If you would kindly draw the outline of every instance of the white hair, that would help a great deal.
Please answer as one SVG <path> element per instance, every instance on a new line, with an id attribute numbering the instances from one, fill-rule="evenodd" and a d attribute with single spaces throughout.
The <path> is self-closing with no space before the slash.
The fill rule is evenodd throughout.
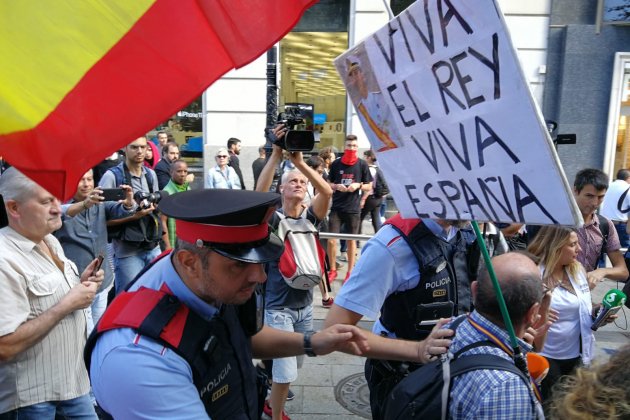
<path id="1" fill-rule="evenodd" d="M 306 177 L 300 170 L 296 169 L 293 169 L 284 173 L 283 174 L 281 178 L 281 185 L 282 185 L 286 184 L 288 177 L 293 173 L 298 173 Z"/>
<path id="2" fill-rule="evenodd" d="M 31 197 L 37 189 L 38 185 L 25 175 L 14 167 L 9 167 L 0 177 L 0 193 L 3 197 L 5 202 L 9 200 L 13 200 L 19 202 L 21 202 Z"/>

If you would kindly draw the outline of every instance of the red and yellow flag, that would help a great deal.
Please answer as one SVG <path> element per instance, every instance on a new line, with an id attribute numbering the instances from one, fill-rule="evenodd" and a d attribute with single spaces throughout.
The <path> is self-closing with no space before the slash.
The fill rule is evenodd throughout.
<path id="1" fill-rule="evenodd" d="M 62 200 L 72 196 L 83 173 L 113 152 L 154 127 L 187 105 L 227 71 L 248 64 L 284 36 L 316 0 L 44 0 L 0 2 L 0 156 Z"/>

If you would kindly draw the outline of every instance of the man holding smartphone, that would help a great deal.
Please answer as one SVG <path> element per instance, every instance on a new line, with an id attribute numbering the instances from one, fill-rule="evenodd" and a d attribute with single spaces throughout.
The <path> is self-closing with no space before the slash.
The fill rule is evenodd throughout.
<path id="1" fill-rule="evenodd" d="M 94 188 L 94 180 L 92 168 L 83 175 L 79 182 L 76 193 L 70 201 L 62 205 L 62 227 L 54 233 L 64 249 L 66 256 L 75 263 L 81 272 L 98 256 L 107 256 L 107 221 L 128 217 L 134 213 L 136 208 L 131 187 L 123 184 L 120 188 L 124 200 L 116 201 L 109 201 L 103 195 L 103 190 L 99 188 Z M 107 302 L 107 294 L 114 280 L 113 269 L 108 262 L 103 265 L 105 277 L 98 290 L 91 307 L 93 324 L 96 324 L 105 310 Z"/>
<path id="2" fill-rule="evenodd" d="M 0 178 L 0 190 L 8 218 L 8 225 L 0 230 L 0 335 L 0 419 L 51 419 L 58 417 L 73 419 L 98 419 L 88 394 L 90 385 L 86 369 L 80 361 L 86 341 L 88 316 L 87 311 L 103 278 L 103 271 L 95 270 L 97 261 L 93 259 L 82 272 L 65 254 L 59 242 L 51 233 L 62 226 L 60 203 L 54 196 L 14 168 L 9 168 Z"/>
<path id="3" fill-rule="evenodd" d="M 471 311 L 470 284 L 476 276 L 479 258 L 478 254 L 472 255 L 471 246 L 475 246 L 474 235 L 471 231 L 462 230 L 463 223 L 456 221 L 424 219 L 404 219 L 398 214 L 385 223 L 372 239 L 367 242 L 351 275 L 338 294 L 325 322 L 326 326 L 339 323 L 356 325 L 363 316 L 377 320 L 369 337 L 370 349 L 365 371 L 370 391 L 370 401 L 373 419 L 382 419 L 383 402 L 393 387 L 410 370 L 414 370 L 421 365 L 413 362 L 425 363 L 446 351 L 450 342 L 451 330 L 438 330 L 450 317 Z M 424 354 L 409 357 L 407 342 L 418 342 L 422 340 Z"/>

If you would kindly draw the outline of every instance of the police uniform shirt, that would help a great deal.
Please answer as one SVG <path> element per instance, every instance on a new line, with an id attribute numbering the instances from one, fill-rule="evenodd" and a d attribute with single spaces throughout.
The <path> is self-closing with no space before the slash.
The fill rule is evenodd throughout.
<path id="1" fill-rule="evenodd" d="M 136 334 L 132 329 L 126 328 L 105 332 L 99 339 L 92 354 L 91 376 L 93 391 L 100 406 L 115 418 L 134 418 L 140 415 L 144 418 L 200 419 L 208 416 L 193 382 L 192 372 L 187 362 L 171 350 L 149 338 Z M 163 283 L 187 306 L 206 319 L 210 319 L 217 313 L 218 309 L 201 300 L 183 283 L 173 266 L 169 255 L 156 263 L 129 291 L 135 291 L 141 286 L 159 290 Z"/>
<path id="2" fill-rule="evenodd" d="M 384 333 L 391 338 L 396 336 L 392 333 L 386 330 L 379 320 L 379 313 L 386 298 L 394 292 L 408 290 L 417 286 L 420 280 L 418 263 L 411 249 L 403 237 L 392 226 L 385 224 L 374 237 L 367 242 L 362 250 L 361 256 L 352 271 L 351 276 L 335 298 L 335 303 L 348 310 L 358 313 L 367 318 L 376 320 L 373 326 L 372 332 L 378 335 Z M 430 219 L 421 219 L 433 234 L 448 241 L 456 235 L 458 228 L 452 227 L 447 233 L 438 223 Z"/>

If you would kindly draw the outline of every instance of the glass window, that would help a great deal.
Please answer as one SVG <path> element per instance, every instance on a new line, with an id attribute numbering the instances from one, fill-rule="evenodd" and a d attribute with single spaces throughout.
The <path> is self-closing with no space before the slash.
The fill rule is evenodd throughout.
<path id="1" fill-rule="evenodd" d="M 613 81 L 609 119 L 608 137 L 610 142 L 614 144 L 614 166 L 608 175 L 613 176 L 620 169 L 625 169 L 630 168 L 630 53 L 618 53 L 615 62 L 615 73 L 613 77 Z"/>

